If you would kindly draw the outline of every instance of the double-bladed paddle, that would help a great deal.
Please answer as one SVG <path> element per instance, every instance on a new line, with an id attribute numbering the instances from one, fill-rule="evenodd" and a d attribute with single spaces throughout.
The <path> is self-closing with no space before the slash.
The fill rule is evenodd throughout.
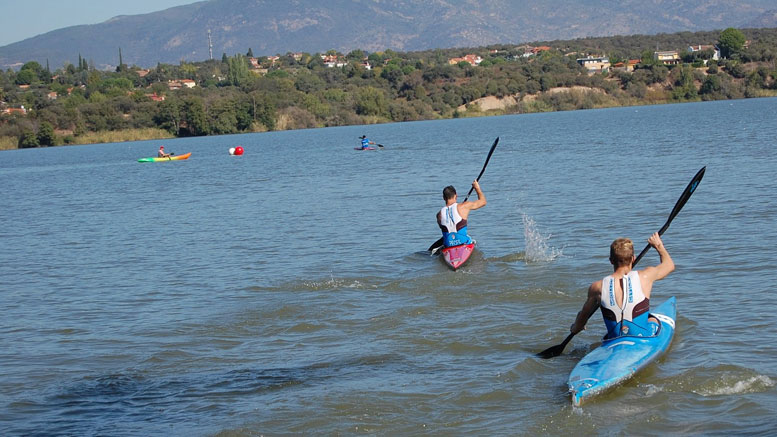
<path id="1" fill-rule="evenodd" d="M 484 164 L 480 173 L 475 180 L 479 181 L 482 176 L 497 145 L 499 141 L 499 137 L 497 137 L 491 147 Z M 443 245 L 443 239 L 442 237 L 432 244 L 427 250 L 433 253 L 435 250 Z M 469 191 L 464 200 L 465 203 L 468 198 L 474 190 L 474 187 L 471 187 Z"/>
<path id="2" fill-rule="evenodd" d="M 687 186 L 672 210 L 666 222 L 658 232 L 660 236 L 667 230 L 672 221 L 677 215 L 694 192 L 704 175 L 706 166 L 700 169 Z M 544 350 L 535 355 L 541 358 L 550 358 L 555 357 L 561 354 L 566 346 L 571 340 L 576 333 L 570 333 L 563 342 Z M 651 248 L 649 243 L 640 253 L 632 264 L 632 268 L 637 264 L 644 255 Z M 586 316 L 586 321 L 598 310 L 599 306 L 594 306 L 593 310 Z"/>

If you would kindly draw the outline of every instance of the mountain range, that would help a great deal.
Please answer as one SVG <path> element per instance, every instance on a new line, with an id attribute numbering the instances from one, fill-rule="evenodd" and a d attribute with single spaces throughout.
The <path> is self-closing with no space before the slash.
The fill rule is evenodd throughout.
<path id="1" fill-rule="evenodd" d="M 402 51 L 524 43 L 601 36 L 666 33 L 752 27 L 777 27 L 777 8 L 774 0 L 621 0 L 550 0 L 536 1 L 490 0 L 207 0 L 143 15 L 118 16 L 99 24 L 74 26 L 56 30 L 0 48 L 0 68 L 17 67 L 28 61 L 37 61 L 54 69 L 68 62 L 75 64 L 80 55 L 101 69 L 116 67 L 120 48 L 124 64 L 145 67 L 183 61 L 204 61 L 210 57 L 209 34 L 214 58 L 251 51 L 257 56 L 299 52 L 318 53 L 332 49 L 345 53 L 357 48 L 372 52 L 390 49 Z"/>

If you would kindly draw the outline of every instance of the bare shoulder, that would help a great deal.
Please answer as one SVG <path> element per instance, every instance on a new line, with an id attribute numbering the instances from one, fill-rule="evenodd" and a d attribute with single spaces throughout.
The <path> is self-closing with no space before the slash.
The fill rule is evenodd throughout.
<path id="1" fill-rule="evenodd" d="M 602 287 L 603 283 L 602 279 L 594 282 L 589 286 L 589 290 L 588 291 L 589 295 L 601 295 Z"/>
<path id="2" fill-rule="evenodd" d="M 655 277 L 658 271 L 657 267 L 653 266 L 649 266 L 639 271 L 639 275 L 641 280 L 643 283 L 647 280 L 648 281 L 653 281 L 656 279 Z"/>

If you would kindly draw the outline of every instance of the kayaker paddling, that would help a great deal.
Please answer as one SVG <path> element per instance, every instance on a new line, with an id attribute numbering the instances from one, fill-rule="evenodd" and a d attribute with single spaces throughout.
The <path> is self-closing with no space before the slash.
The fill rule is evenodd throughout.
<path id="1" fill-rule="evenodd" d="M 164 148 L 164 146 L 160 146 L 158 152 L 158 157 L 163 158 L 167 158 L 171 156 L 171 154 L 165 153 Z"/>
<path id="2" fill-rule="evenodd" d="M 653 336 L 660 322 L 649 314 L 649 304 L 653 283 L 664 278 L 674 270 L 675 266 L 658 233 L 654 233 L 647 241 L 660 255 L 660 265 L 648 267 L 640 271 L 631 271 L 635 259 L 632 241 L 626 238 L 616 239 L 610 246 L 610 260 L 614 270 L 613 274 L 591 284 L 586 301 L 570 328 L 571 334 L 576 334 L 584 329 L 589 317 L 595 312 L 596 308 L 600 307 L 607 330 L 606 339 L 627 335 L 634 336 Z"/>
<path id="3" fill-rule="evenodd" d="M 374 145 L 375 143 L 369 140 L 366 136 L 367 135 L 364 135 L 360 137 L 361 143 L 361 149 L 365 150 L 366 149 L 370 149 L 369 145 Z"/>
<path id="4" fill-rule="evenodd" d="M 446 204 L 437 214 L 437 222 L 443 234 L 443 246 L 448 247 L 464 244 L 470 244 L 472 240 L 467 233 L 468 218 L 470 211 L 481 208 L 487 204 L 486 198 L 481 189 L 477 180 L 472 183 L 472 188 L 476 191 L 478 198 L 476 201 L 465 201 L 461 203 L 457 203 L 457 193 L 453 186 L 446 186 L 443 191 L 443 198 Z"/>

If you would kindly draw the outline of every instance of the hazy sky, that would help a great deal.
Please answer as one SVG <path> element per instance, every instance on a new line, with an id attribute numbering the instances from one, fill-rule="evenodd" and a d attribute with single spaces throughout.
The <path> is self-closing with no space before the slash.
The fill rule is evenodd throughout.
<path id="1" fill-rule="evenodd" d="M 194 3 L 199 0 L 0 0 L 0 47 L 60 28 L 84 24 L 94 24 L 102 22 L 118 15 L 132 15 L 158 11 L 175 6 Z"/>

